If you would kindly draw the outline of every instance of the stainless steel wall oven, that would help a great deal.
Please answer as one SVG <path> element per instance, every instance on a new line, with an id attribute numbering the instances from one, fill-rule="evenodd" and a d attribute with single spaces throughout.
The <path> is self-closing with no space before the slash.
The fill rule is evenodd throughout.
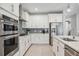
<path id="1" fill-rule="evenodd" d="M 18 31 L 18 21 L 9 17 L 5 15 L 0 14 L 0 56 L 11 56 L 17 52 L 19 48 L 18 45 L 19 44 L 18 41 L 19 43 L 18 36 L 19 36 Z"/>
<path id="2" fill-rule="evenodd" d="M 4 56 L 9 55 L 9 56 L 14 54 L 18 49 L 18 34 L 15 35 L 7 36 L 4 37 Z"/>

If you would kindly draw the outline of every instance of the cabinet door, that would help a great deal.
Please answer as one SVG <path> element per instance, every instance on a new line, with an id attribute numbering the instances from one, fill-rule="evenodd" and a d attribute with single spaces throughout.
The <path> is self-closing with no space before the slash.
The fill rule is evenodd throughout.
<path id="1" fill-rule="evenodd" d="M 24 55 L 25 49 L 25 42 L 24 44 L 25 40 L 23 35 L 22 37 L 19 37 L 19 46 L 20 56 Z"/>
<path id="2" fill-rule="evenodd" d="M 9 3 L 1 3 L 0 6 L 2 8 L 10 12 L 11 12 L 11 5 L 13 4 Z"/>
<path id="3" fill-rule="evenodd" d="M 29 20 L 29 16 L 28 12 L 24 12 L 25 20 L 28 21 Z"/>
<path id="4" fill-rule="evenodd" d="M 51 14 L 47 15 L 49 16 L 49 22 L 56 22 L 57 17 L 56 14 Z"/>
<path id="5" fill-rule="evenodd" d="M 57 54 L 57 50 L 58 42 L 55 38 L 53 41 L 53 52 L 56 57 Z"/>
<path id="6" fill-rule="evenodd" d="M 19 16 L 19 3 L 13 3 L 14 7 L 14 11 L 13 14 L 15 14 L 18 18 Z"/>
<path id="7" fill-rule="evenodd" d="M 22 22 L 22 28 L 27 28 L 27 22 Z"/>
<path id="8" fill-rule="evenodd" d="M 57 55 L 60 56 L 64 56 L 64 44 L 59 41 L 58 43 L 58 47 L 57 50 L 58 48 Z"/>
<path id="9" fill-rule="evenodd" d="M 24 55 L 24 54 L 27 50 L 29 48 L 30 44 L 28 41 L 28 36 L 22 36 L 21 38 L 20 36 L 20 41 L 19 45 L 20 49 L 19 47 L 20 53 L 21 56 Z"/>
<path id="10" fill-rule="evenodd" d="M 63 18 L 62 20 L 63 15 L 62 14 L 58 14 L 57 17 L 56 22 L 62 22 Z"/>
<path id="11" fill-rule="evenodd" d="M 49 18 L 49 22 L 62 22 L 62 16 L 64 15 L 60 14 L 48 14 Z"/>
<path id="12" fill-rule="evenodd" d="M 0 4 L 0 7 L 1 7 L 0 13 L 15 19 L 18 20 L 18 17 L 16 17 L 16 14 L 19 14 L 19 5 L 17 4 L 17 6 L 16 6 L 16 4 L 13 4 L 13 3 L 2 3 L 2 4 Z M 17 7 L 15 8 L 15 7 Z"/>
<path id="13" fill-rule="evenodd" d="M 21 16 L 25 21 L 25 12 L 26 11 L 22 10 L 22 14 Z"/>

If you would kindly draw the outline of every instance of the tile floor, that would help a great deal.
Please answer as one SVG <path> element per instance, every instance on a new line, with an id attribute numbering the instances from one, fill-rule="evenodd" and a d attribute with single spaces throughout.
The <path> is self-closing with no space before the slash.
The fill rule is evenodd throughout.
<path id="1" fill-rule="evenodd" d="M 38 44 L 36 45 L 32 45 L 26 53 L 25 56 L 53 56 L 52 47 L 49 45 L 45 45 L 39 44 L 41 45 Z"/>

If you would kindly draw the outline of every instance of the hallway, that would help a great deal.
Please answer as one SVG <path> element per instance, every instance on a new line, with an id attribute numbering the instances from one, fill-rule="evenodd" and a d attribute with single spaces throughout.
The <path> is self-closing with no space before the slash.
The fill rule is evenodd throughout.
<path id="1" fill-rule="evenodd" d="M 25 56 L 53 56 L 52 47 L 48 45 L 44 45 L 40 44 L 42 45 L 32 45 L 26 53 Z"/>

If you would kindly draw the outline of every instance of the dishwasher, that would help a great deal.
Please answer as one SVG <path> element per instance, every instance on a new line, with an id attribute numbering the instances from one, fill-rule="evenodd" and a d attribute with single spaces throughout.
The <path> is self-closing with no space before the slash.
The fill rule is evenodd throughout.
<path id="1" fill-rule="evenodd" d="M 76 51 L 67 45 L 65 45 L 64 55 L 67 56 L 79 56 L 79 52 Z"/>

